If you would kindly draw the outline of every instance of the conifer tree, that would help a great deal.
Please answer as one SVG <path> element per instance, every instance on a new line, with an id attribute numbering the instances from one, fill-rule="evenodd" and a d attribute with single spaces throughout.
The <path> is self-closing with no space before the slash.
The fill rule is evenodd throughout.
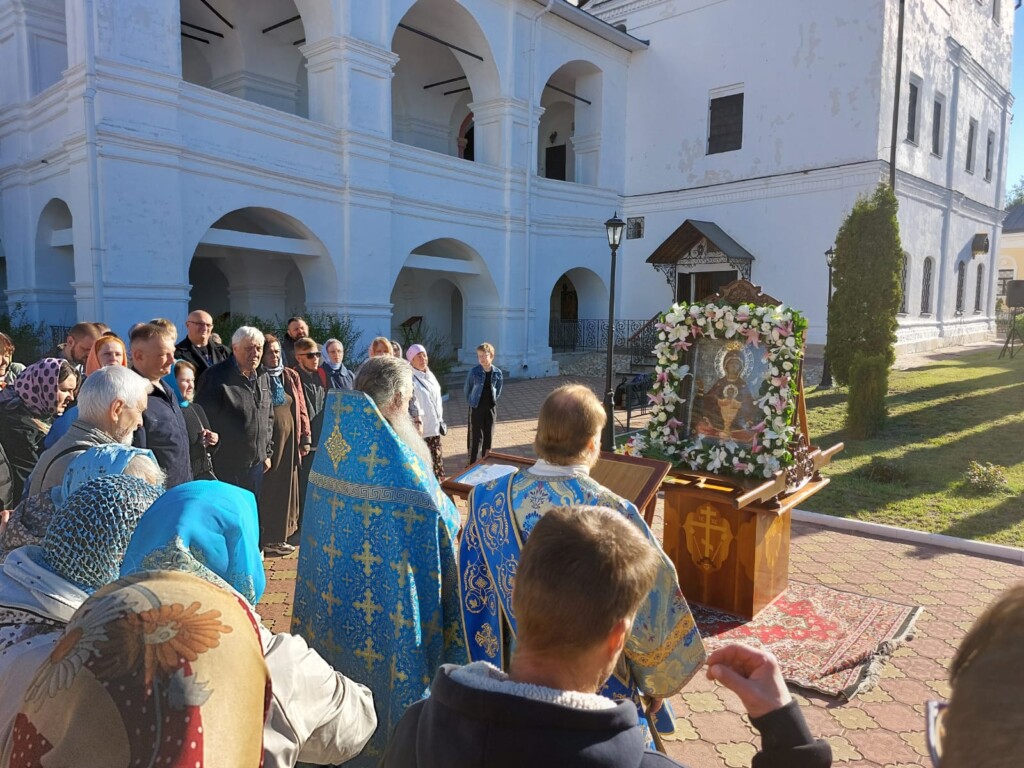
<path id="1" fill-rule="evenodd" d="M 888 368 L 895 361 L 894 348 L 896 339 L 897 315 L 902 299 L 901 275 L 903 254 L 896 215 L 899 205 L 890 187 L 883 184 L 870 197 L 859 199 L 842 225 L 836 238 L 833 281 L 835 287 L 828 318 L 827 353 L 833 375 L 840 384 L 849 384 L 851 365 L 856 354 L 868 357 L 881 357 Z"/>

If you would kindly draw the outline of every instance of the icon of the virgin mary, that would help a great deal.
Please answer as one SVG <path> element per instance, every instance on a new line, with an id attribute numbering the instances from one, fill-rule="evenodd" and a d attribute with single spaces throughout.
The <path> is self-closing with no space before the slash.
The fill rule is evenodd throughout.
<path id="1" fill-rule="evenodd" d="M 736 349 L 726 349 L 716 362 L 720 377 L 699 399 L 701 414 L 696 427 L 698 434 L 723 440 L 746 442 L 753 440 L 754 435 L 752 428 L 764 418 L 755 404 L 754 398 L 744 377 L 747 366 L 742 352 Z"/>

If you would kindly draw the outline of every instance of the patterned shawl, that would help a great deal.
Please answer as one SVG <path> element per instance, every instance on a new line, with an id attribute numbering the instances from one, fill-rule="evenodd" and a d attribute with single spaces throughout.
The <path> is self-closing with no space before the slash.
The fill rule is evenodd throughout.
<path id="1" fill-rule="evenodd" d="M 11 385 L 0 392 L 0 401 L 18 397 L 33 415 L 40 418 L 49 418 L 56 414 L 58 381 L 61 368 L 67 362 L 59 358 L 44 358 L 26 368 Z"/>
<path id="2" fill-rule="evenodd" d="M 175 487 L 164 493 L 140 522 L 128 546 L 120 569 L 123 576 L 146 570 L 179 570 L 206 578 L 204 571 L 209 570 L 228 583 L 254 606 L 267 586 L 258 543 L 258 518 L 256 500 L 252 493 L 229 484 L 217 481 L 193 481 Z"/>
<path id="3" fill-rule="evenodd" d="M 177 768 L 249 768 L 263 764 L 262 728 L 270 702 L 270 680 L 254 615 L 236 596 L 184 573 L 145 573 L 119 581 L 96 593 L 74 614 L 63 635 L 28 687 L 13 727 L 11 768 L 41 768 L 45 765 L 85 765 L 118 768 L 141 765 Z"/>
<path id="4" fill-rule="evenodd" d="M 131 460 L 138 456 L 146 456 L 156 463 L 156 459 L 152 451 L 123 445 L 118 443 L 111 443 L 90 448 L 75 457 L 68 465 L 64 475 L 62 485 L 52 490 L 54 504 L 61 504 L 85 484 L 101 476 L 123 474 Z"/>
<path id="5" fill-rule="evenodd" d="M 102 476 L 83 485 L 56 510 L 44 537 L 42 546 L 44 563 L 59 575 L 89 593 L 117 579 L 121 563 L 133 532 L 143 514 L 163 492 L 162 488 L 155 487 L 136 477 L 115 474 Z"/>

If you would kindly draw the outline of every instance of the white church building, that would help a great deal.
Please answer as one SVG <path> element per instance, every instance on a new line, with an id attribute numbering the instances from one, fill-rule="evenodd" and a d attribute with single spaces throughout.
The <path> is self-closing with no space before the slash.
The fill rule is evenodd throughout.
<path id="1" fill-rule="evenodd" d="M 643 322 L 678 298 L 699 298 L 740 274 L 809 314 L 811 344 L 824 342 L 827 271 L 824 254 L 855 200 L 888 179 L 898 31 L 897 0 L 594 0 L 584 9 L 556 0 L 0 0 L 0 282 L 8 305 L 55 326 L 100 319 L 122 334 L 133 321 L 162 315 L 181 322 L 190 308 L 284 318 L 301 309 L 348 314 L 368 338 L 418 318 L 449 339 L 465 363 L 484 339 L 496 344 L 499 364 L 515 377 L 553 373 L 552 339 L 560 324 L 607 318 L 610 257 L 602 223 L 616 211 L 630 223 L 618 254 L 616 317 Z M 896 164 L 906 288 L 899 340 L 907 350 L 978 338 L 993 331 L 995 269 L 1012 98 L 1009 92 L 1013 13 L 1011 0 L 906 0 Z"/>

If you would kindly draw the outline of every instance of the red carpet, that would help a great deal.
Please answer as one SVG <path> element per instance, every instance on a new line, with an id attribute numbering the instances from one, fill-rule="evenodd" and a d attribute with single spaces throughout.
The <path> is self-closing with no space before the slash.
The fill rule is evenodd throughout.
<path id="1" fill-rule="evenodd" d="M 906 640 L 921 609 L 871 597 L 838 591 L 819 585 L 791 582 L 788 590 L 749 622 L 727 613 L 697 605 L 690 606 L 710 652 L 724 643 L 739 642 L 769 650 L 779 659 L 783 674 L 788 683 L 832 696 L 848 699 L 873 685 L 875 675 L 894 650 Z"/>

